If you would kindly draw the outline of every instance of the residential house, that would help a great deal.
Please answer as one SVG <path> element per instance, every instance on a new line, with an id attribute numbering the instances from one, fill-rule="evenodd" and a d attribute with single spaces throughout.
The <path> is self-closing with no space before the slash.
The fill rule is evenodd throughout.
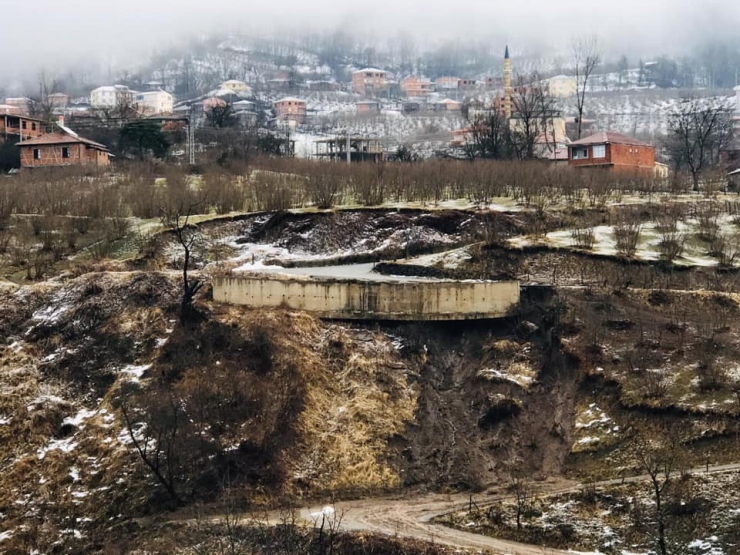
<path id="1" fill-rule="evenodd" d="M 7 105 L 16 107 L 19 110 L 21 114 L 28 114 L 30 113 L 33 102 L 31 99 L 24 97 L 17 97 L 13 98 L 6 98 L 4 104 Z"/>
<path id="2" fill-rule="evenodd" d="M 307 105 L 305 100 L 300 99 L 293 97 L 285 97 L 275 102 L 274 107 L 277 120 L 279 124 L 286 125 L 293 127 L 305 123 L 307 111 Z"/>
<path id="3" fill-rule="evenodd" d="M 30 168 L 68 166 L 76 165 L 83 166 L 105 167 L 110 164 L 110 152 L 104 145 L 81 137 L 65 126 L 61 117 L 58 131 L 17 143 L 21 153 L 21 168 Z"/>
<path id="4" fill-rule="evenodd" d="M 446 111 L 457 112 L 461 111 L 462 107 L 462 102 L 447 98 L 443 100 L 436 102 L 433 105 L 434 110 L 439 111 Z"/>
<path id="5" fill-rule="evenodd" d="M 576 95 L 577 89 L 576 78 L 564 75 L 559 75 L 543 81 L 547 86 L 547 88 L 549 95 L 555 98 L 569 98 Z"/>
<path id="6" fill-rule="evenodd" d="M 474 90 L 478 88 L 478 82 L 474 79 L 460 79 L 458 82 L 458 91 L 469 91 Z"/>
<path id="7" fill-rule="evenodd" d="M 430 80 L 426 78 L 417 77 L 412 75 L 405 78 L 400 82 L 401 92 L 410 98 L 427 98 L 432 91 L 432 84 Z"/>
<path id="8" fill-rule="evenodd" d="M 92 109 L 99 110 L 114 109 L 123 106 L 133 106 L 135 101 L 136 92 L 123 85 L 115 85 L 113 86 L 104 86 L 96 88 L 91 92 L 90 101 Z"/>
<path id="9" fill-rule="evenodd" d="M 435 79 L 434 84 L 437 91 L 444 91 L 452 90 L 456 91 L 458 88 L 458 83 L 460 79 L 456 77 L 447 76 L 443 76 Z"/>
<path id="10" fill-rule="evenodd" d="M 376 114 L 380 112 L 380 106 L 379 102 L 372 100 L 365 100 L 356 102 L 356 115 L 369 115 Z"/>
<path id="11" fill-rule="evenodd" d="M 504 80 L 502 76 L 489 76 L 485 78 L 484 84 L 486 89 L 492 89 L 496 90 L 504 88 Z"/>
<path id="12" fill-rule="evenodd" d="M 250 87 L 245 82 L 238 80 L 227 80 L 221 84 L 221 89 L 227 89 L 232 91 L 240 95 L 248 95 L 251 91 Z"/>
<path id="13" fill-rule="evenodd" d="M 388 90 L 388 73 L 383 70 L 372 68 L 365 68 L 352 73 L 352 91 L 358 94 L 371 97 L 386 93 Z"/>
<path id="14" fill-rule="evenodd" d="M 255 109 L 256 106 L 254 102 L 242 100 L 231 104 L 234 111 L 234 115 L 237 119 L 238 122 L 241 127 L 250 128 L 256 125 L 258 120 L 258 115 Z"/>
<path id="15" fill-rule="evenodd" d="M 174 97 L 169 93 L 160 89 L 156 91 L 144 92 L 136 94 L 136 102 L 139 112 L 145 115 L 172 115 L 174 106 Z"/>
<path id="16" fill-rule="evenodd" d="M 656 172 L 655 147 L 640 140 L 635 139 L 613 132 L 600 132 L 569 144 L 569 166 L 580 168 L 602 168 L 607 170 L 624 171 L 645 171 Z"/>
<path id="17" fill-rule="evenodd" d="M 0 113 L 0 143 L 5 143 L 9 141 L 18 142 L 41 136 L 46 133 L 46 125 L 43 120 L 15 113 Z"/>

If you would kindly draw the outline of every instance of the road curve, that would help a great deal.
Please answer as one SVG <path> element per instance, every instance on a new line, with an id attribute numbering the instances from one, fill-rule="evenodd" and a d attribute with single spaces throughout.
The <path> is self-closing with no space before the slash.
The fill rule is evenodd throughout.
<path id="1" fill-rule="evenodd" d="M 347 531 L 360 531 L 425 541 L 452 547 L 481 550 L 503 555 L 571 555 L 575 552 L 499 539 L 450 528 L 430 522 L 436 517 L 454 511 L 464 510 L 470 503 L 470 494 L 430 494 L 414 497 L 381 498 L 338 502 L 331 506 L 337 519 L 341 520 L 340 527 Z M 539 495 L 555 495 L 579 490 L 582 484 L 563 479 L 552 479 L 533 486 Z M 473 501 L 480 507 L 511 497 L 503 487 L 472 496 Z M 696 468 L 690 471 L 697 474 L 712 474 L 740 470 L 740 463 Z M 600 481 L 591 485 L 601 487 L 644 481 L 649 478 L 644 475 Z M 300 517 L 308 523 L 315 523 L 322 518 L 322 507 L 313 507 L 300 510 Z"/>

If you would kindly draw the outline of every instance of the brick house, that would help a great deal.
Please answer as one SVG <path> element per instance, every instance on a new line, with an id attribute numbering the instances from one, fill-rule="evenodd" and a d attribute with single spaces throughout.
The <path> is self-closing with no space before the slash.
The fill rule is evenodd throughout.
<path id="1" fill-rule="evenodd" d="M 109 157 L 111 152 L 103 145 L 81 137 L 61 124 L 60 131 L 54 132 L 21 142 L 17 144 L 21 152 L 21 168 L 55 167 L 76 165 L 80 166 L 107 167 L 110 163 Z"/>
<path id="2" fill-rule="evenodd" d="M 38 137 L 42 135 L 46 132 L 46 125 L 43 120 L 22 115 L 7 110 L 0 114 L 0 143 L 4 143 L 10 140 L 17 142 L 23 141 L 27 139 Z"/>
<path id="3" fill-rule="evenodd" d="M 655 148 L 650 144 L 613 132 L 600 132 L 571 143 L 568 147 L 569 152 L 568 161 L 569 166 L 581 168 L 587 167 L 621 171 L 649 171 L 654 172 L 656 167 Z"/>
<path id="4" fill-rule="evenodd" d="M 274 103 L 274 107 L 276 118 L 279 123 L 286 123 L 296 125 L 301 125 L 305 123 L 307 112 L 307 105 L 305 100 L 292 97 L 287 97 L 279 100 Z"/>
<path id="5" fill-rule="evenodd" d="M 458 91 L 470 91 L 474 90 L 478 88 L 478 82 L 474 79 L 460 79 L 458 82 Z"/>
<path id="6" fill-rule="evenodd" d="M 401 90 L 408 98 L 426 98 L 432 90 L 432 84 L 429 79 L 412 76 L 408 76 L 402 80 L 400 84 Z"/>
<path id="7" fill-rule="evenodd" d="M 383 70 L 372 68 L 365 68 L 352 73 L 352 91 L 365 96 L 375 96 L 388 91 L 388 73 Z"/>
<path id="8" fill-rule="evenodd" d="M 365 100 L 356 102 L 356 115 L 372 115 L 376 114 L 380 112 L 380 106 L 379 102 L 372 100 Z"/>

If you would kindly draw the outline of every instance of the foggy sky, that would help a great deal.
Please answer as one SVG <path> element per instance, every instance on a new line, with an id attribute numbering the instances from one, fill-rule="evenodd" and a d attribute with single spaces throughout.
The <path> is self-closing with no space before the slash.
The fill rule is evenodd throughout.
<path id="1" fill-rule="evenodd" d="M 285 28 L 331 29 L 341 26 L 379 39 L 410 32 L 423 42 L 452 39 L 489 39 L 498 44 L 506 41 L 521 48 L 540 47 L 546 54 L 567 49 L 572 35 L 597 33 L 608 56 L 677 53 L 707 39 L 740 35 L 740 0 L 621 0 L 614 2 L 591 0 L 366 0 L 359 2 L 328 0 L 212 0 L 18 0 L 2 2 L 0 18 L 3 22 L 6 53 L 0 66 L 0 83 L 14 77 L 37 74 L 40 69 L 59 69 L 83 60 L 89 64 L 144 64 L 152 53 L 189 36 L 219 32 L 257 32 L 268 35 Z"/>

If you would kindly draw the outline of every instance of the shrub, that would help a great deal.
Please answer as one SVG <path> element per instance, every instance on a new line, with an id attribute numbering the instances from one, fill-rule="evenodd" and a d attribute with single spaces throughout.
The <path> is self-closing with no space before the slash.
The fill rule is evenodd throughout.
<path id="1" fill-rule="evenodd" d="M 625 257 L 633 257 L 636 253 L 641 231 L 641 224 L 634 222 L 627 222 L 616 225 L 614 229 L 614 236 L 616 244 L 616 249 L 618 254 Z"/>

